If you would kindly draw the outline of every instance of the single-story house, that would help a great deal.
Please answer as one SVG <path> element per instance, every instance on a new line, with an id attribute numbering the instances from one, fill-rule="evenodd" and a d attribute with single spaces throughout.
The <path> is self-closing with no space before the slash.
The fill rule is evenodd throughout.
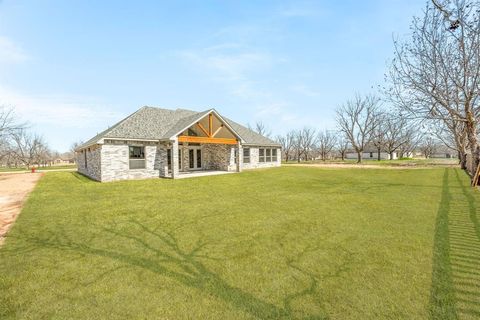
<path id="1" fill-rule="evenodd" d="M 240 172 L 244 169 L 275 167 L 281 166 L 281 145 L 221 115 L 214 109 L 199 112 L 183 109 L 172 110 L 145 106 L 116 124 L 87 141 L 76 149 L 76 161 L 79 172 L 95 180 L 107 181 L 161 177 L 168 178 L 177 178 L 184 174 L 207 170 Z"/>

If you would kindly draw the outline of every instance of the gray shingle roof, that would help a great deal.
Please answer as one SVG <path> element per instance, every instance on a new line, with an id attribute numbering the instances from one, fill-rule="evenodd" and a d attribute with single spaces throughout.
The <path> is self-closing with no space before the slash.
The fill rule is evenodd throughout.
<path id="1" fill-rule="evenodd" d="M 81 149 L 96 143 L 102 139 L 115 138 L 120 139 L 159 140 L 168 139 L 179 132 L 185 129 L 192 123 L 208 114 L 211 110 L 199 112 L 183 109 L 172 110 L 145 106 L 114 125 L 106 130 L 98 134 L 77 148 Z M 268 146 L 272 145 L 279 146 L 276 142 L 253 131 L 229 119 L 222 117 L 233 130 L 241 137 L 245 144 L 252 145 L 263 145 Z"/>

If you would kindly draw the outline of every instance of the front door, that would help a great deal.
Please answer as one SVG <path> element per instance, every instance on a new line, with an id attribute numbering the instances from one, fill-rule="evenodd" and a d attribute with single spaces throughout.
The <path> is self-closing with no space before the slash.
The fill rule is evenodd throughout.
<path id="1" fill-rule="evenodd" d="M 188 151 L 189 157 L 189 170 L 198 170 L 202 169 L 202 153 L 200 147 L 189 147 Z"/>

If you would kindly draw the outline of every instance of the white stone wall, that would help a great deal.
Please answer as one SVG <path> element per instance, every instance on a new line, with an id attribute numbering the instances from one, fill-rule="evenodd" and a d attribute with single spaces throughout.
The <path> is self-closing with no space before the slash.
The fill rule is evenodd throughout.
<path id="1" fill-rule="evenodd" d="M 101 150 L 101 181 L 109 181 L 131 179 L 137 179 L 154 178 L 160 176 L 161 156 L 162 152 L 159 150 L 159 146 L 157 144 L 149 145 L 144 145 L 145 149 L 145 169 L 129 169 L 129 145 L 140 145 L 137 143 L 135 144 L 103 144 Z"/>
<path id="2" fill-rule="evenodd" d="M 173 147 L 173 143 L 133 142 L 108 140 L 102 145 L 97 145 L 76 153 L 76 159 L 79 172 L 95 180 L 102 181 L 110 181 L 132 179 L 140 179 L 162 177 L 171 177 L 171 172 L 166 172 L 167 164 L 167 150 Z M 237 171 L 237 165 L 235 157 L 235 151 L 240 147 L 236 145 L 227 145 L 205 144 L 201 146 L 202 152 L 202 168 L 206 170 L 214 170 Z M 259 147 L 248 147 L 250 150 L 250 163 L 243 163 L 243 151 L 241 146 L 239 151 L 240 161 L 240 170 L 245 169 L 276 167 L 281 165 L 281 151 L 279 147 L 277 150 L 277 161 L 260 163 L 259 160 Z M 129 169 L 129 145 L 141 146 L 145 146 L 145 169 Z M 184 168 L 188 168 L 188 149 L 185 148 L 182 161 L 184 165 Z M 172 150 L 172 164 L 179 159 Z M 84 152 L 87 153 L 87 165 L 85 168 L 84 157 Z"/>
<path id="3" fill-rule="evenodd" d="M 79 152 L 76 152 L 76 159 L 78 170 L 78 172 L 95 180 L 101 181 L 101 146 L 97 145 L 85 149 Z M 86 165 L 85 162 L 85 157 L 86 159 Z"/>
<path id="4" fill-rule="evenodd" d="M 255 147 L 243 146 L 243 149 L 249 148 L 250 150 L 250 163 L 247 163 L 243 162 L 243 169 L 253 169 L 260 168 L 277 167 L 281 166 L 281 149 L 277 147 L 277 161 L 275 162 L 259 162 L 259 149 L 263 148 L 261 147 Z M 274 149 L 271 147 L 263 147 L 265 148 L 269 148 Z M 243 153 L 242 156 L 243 158 Z"/>
<path id="5" fill-rule="evenodd" d="M 203 155 L 203 167 L 207 170 L 221 170 L 230 171 L 232 158 L 231 157 L 231 146 L 222 144 L 205 144 L 202 149 Z"/>

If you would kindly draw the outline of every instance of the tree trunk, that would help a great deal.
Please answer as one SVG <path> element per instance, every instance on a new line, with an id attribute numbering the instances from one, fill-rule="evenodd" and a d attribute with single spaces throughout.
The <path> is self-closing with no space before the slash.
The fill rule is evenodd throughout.
<path id="1" fill-rule="evenodd" d="M 377 147 L 377 161 L 380 161 L 381 159 L 381 151 L 380 147 Z"/>
<path id="2" fill-rule="evenodd" d="M 471 111 L 467 111 L 466 114 L 467 118 L 466 127 L 466 132 L 472 157 L 472 168 L 466 168 L 471 171 L 472 180 L 480 159 L 480 151 L 478 143 L 476 128 L 476 122 Z"/>
<path id="3" fill-rule="evenodd" d="M 463 152 L 458 152 L 459 163 L 461 167 L 462 170 L 467 170 L 467 154 Z"/>
<path id="4" fill-rule="evenodd" d="M 358 151 L 357 152 L 357 163 L 361 163 L 362 161 L 362 153 Z"/>
<path id="5" fill-rule="evenodd" d="M 390 160 L 393 160 L 393 152 L 392 150 L 389 154 L 390 158 Z"/>

